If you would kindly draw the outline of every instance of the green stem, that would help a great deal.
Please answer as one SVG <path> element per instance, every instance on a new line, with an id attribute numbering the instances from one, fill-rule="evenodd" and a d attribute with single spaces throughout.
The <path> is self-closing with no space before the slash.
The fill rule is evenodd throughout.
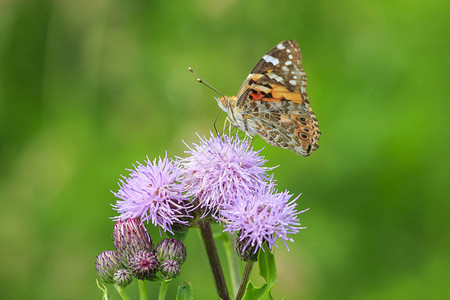
<path id="1" fill-rule="evenodd" d="M 245 265 L 243 276 L 241 280 L 240 286 L 236 297 L 235 300 L 241 300 L 246 290 L 249 279 L 254 263 L 255 262 L 247 262 Z"/>
<path id="2" fill-rule="evenodd" d="M 161 283 L 160 286 L 158 298 L 158 300 L 165 300 L 166 295 L 168 287 L 169 281 L 165 281 Z"/>
<path id="3" fill-rule="evenodd" d="M 237 257 L 237 255 L 235 255 L 234 246 L 234 241 L 233 237 L 229 234 L 224 233 L 223 240 L 222 238 L 225 251 L 227 258 L 230 273 L 232 292 L 233 290 L 233 295 L 236 295 L 238 290 L 238 283 L 240 279 L 239 267 L 239 263 Z"/>
<path id="4" fill-rule="evenodd" d="M 123 300 L 127 300 L 129 299 L 124 290 L 124 288 L 116 284 L 114 284 L 114 286 L 119 294 Z"/>
<path id="5" fill-rule="evenodd" d="M 212 232 L 211 226 L 209 222 L 202 220 L 198 222 L 200 230 L 201 235 L 206 252 L 208 257 L 211 270 L 212 271 L 215 284 L 218 295 L 222 300 L 228 300 L 230 299 L 223 272 L 215 243 Z"/>
<path id="6" fill-rule="evenodd" d="M 147 300 L 148 298 L 147 293 L 146 282 L 143 280 L 138 280 L 138 281 L 139 290 L 140 300 Z"/>

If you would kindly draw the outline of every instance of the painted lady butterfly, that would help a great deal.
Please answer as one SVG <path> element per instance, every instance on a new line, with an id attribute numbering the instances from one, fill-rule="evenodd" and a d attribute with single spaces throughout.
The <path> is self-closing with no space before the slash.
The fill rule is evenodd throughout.
<path id="1" fill-rule="evenodd" d="M 289 149 L 302 156 L 308 156 L 319 147 L 317 142 L 321 133 L 318 126 L 318 122 L 310 106 L 306 91 L 307 77 L 301 65 L 301 51 L 297 42 L 293 40 L 288 40 L 280 43 L 263 56 L 245 80 L 236 96 L 229 97 L 225 96 L 216 99 L 221 109 L 227 113 L 233 126 L 248 133 L 251 137 L 258 133 L 268 144 L 278 147 Z"/>
<path id="2" fill-rule="evenodd" d="M 306 89 L 307 77 L 301 65 L 301 51 L 297 42 L 293 40 L 288 40 L 280 43 L 263 56 L 245 80 L 236 96 L 215 98 L 221 109 L 227 113 L 232 125 L 252 136 L 258 134 L 268 143 L 274 146 L 288 149 L 302 156 L 308 156 L 319 147 L 317 143 L 321 134 L 318 125 L 318 121 L 309 104 Z M 198 79 L 214 90 L 211 86 L 202 80 Z"/>

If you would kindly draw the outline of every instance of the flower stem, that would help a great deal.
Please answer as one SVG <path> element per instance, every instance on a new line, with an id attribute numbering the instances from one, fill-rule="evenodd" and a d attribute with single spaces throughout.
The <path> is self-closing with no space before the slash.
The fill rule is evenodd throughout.
<path id="1" fill-rule="evenodd" d="M 124 288 L 116 284 L 114 284 L 114 286 L 119 294 L 123 300 L 127 300 L 129 299 L 124 290 Z"/>
<path id="2" fill-rule="evenodd" d="M 146 300 L 148 299 L 146 286 L 146 282 L 143 280 L 138 280 L 139 292 L 140 298 L 138 299 L 142 300 Z"/>
<path id="3" fill-rule="evenodd" d="M 202 220 L 198 222 L 202 239 L 209 261 L 211 270 L 213 274 L 214 279 L 217 292 L 219 297 L 224 300 L 230 300 L 229 295 L 220 261 L 217 250 L 214 240 L 210 223 L 206 221 Z"/>
<path id="4" fill-rule="evenodd" d="M 224 233 L 223 240 L 222 238 L 225 251 L 227 256 L 228 264 L 230 272 L 231 284 L 233 295 L 236 295 L 238 290 L 238 283 L 240 279 L 239 267 L 239 263 L 234 251 L 234 241 L 233 237 L 229 234 Z"/>
<path id="5" fill-rule="evenodd" d="M 165 300 L 168 287 L 169 281 L 164 281 L 162 282 L 161 282 L 159 291 L 158 300 Z"/>
<path id="6" fill-rule="evenodd" d="M 241 281 L 237 296 L 236 296 L 235 300 L 241 300 L 246 290 L 249 279 L 254 263 L 255 262 L 247 262 L 245 265 L 243 276 L 241 280 Z"/>

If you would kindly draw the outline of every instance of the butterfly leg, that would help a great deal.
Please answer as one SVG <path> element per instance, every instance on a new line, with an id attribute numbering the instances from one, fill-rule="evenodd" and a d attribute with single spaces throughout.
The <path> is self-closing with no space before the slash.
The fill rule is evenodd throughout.
<path id="1" fill-rule="evenodd" d="M 250 139 L 250 142 L 247 149 L 247 152 L 251 150 L 249 149 L 251 149 L 254 138 L 254 136 L 249 135 L 246 131 L 246 137 L 247 135 Z"/>
<path id="2" fill-rule="evenodd" d="M 227 117 L 226 116 L 223 128 L 222 134 L 224 134 L 227 126 L 227 122 L 228 123 L 229 129 L 228 136 L 231 136 L 231 120 Z"/>
<path id="3" fill-rule="evenodd" d="M 216 126 L 217 121 L 221 111 L 220 109 L 214 121 L 214 127 L 216 135 L 219 136 L 219 133 Z"/>

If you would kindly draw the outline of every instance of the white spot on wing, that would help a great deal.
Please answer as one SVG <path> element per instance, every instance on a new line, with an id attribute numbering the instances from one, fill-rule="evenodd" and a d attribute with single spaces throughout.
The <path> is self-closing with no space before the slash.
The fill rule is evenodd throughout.
<path id="1" fill-rule="evenodd" d="M 268 77 L 277 81 L 278 82 L 282 82 L 283 80 L 283 78 L 273 73 L 269 73 L 268 76 Z"/>
<path id="2" fill-rule="evenodd" d="M 291 52 L 290 49 L 287 49 L 286 52 L 289 53 Z"/>
<path id="3" fill-rule="evenodd" d="M 291 80 L 288 82 L 292 85 L 296 85 L 296 81 L 295 80 Z"/>
<path id="4" fill-rule="evenodd" d="M 281 50 L 285 49 L 285 46 L 281 43 L 277 45 L 277 48 Z"/>
<path id="5" fill-rule="evenodd" d="M 285 65 L 291 65 L 292 63 L 292 61 L 287 61 L 286 60 Z"/>
<path id="6" fill-rule="evenodd" d="M 280 62 L 279 61 L 278 59 L 273 57 L 269 55 L 265 55 L 261 58 L 268 63 L 273 63 L 271 64 L 276 65 Z"/>
<path id="7" fill-rule="evenodd" d="M 294 79 L 298 79 L 298 77 L 294 75 L 293 77 Z"/>
<path id="8" fill-rule="evenodd" d="M 294 57 L 291 55 L 288 56 L 290 60 L 291 59 Z"/>

